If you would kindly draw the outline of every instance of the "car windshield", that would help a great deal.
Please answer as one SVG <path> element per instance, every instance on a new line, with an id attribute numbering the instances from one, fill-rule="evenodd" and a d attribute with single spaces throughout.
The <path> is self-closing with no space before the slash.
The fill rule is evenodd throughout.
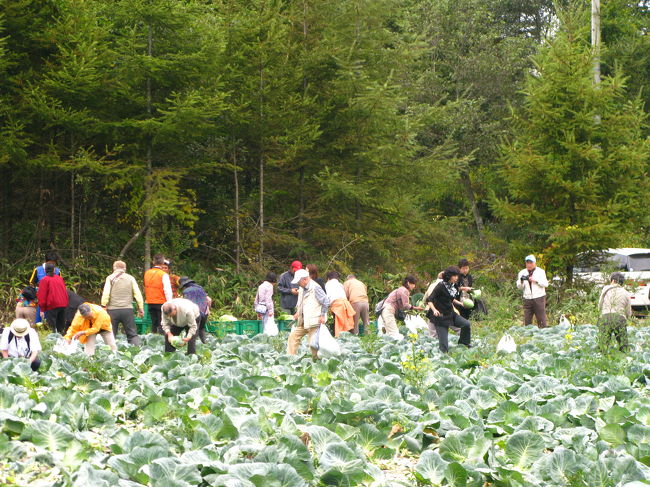
<path id="1" fill-rule="evenodd" d="M 603 251 L 594 251 L 592 252 L 586 252 L 579 255 L 577 263 L 574 269 L 574 274 L 585 273 L 608 272 L 615 270 L 627 272 L 628 271 L 643 271 L 650 270 L 650 253 L 642 253 L 630 255 L 618 254 L 613 254 Z"/>
<path id="2" fill-rule="evenodd" d="M 637 272 L 644 271 L 650 271 L 650 253 L 646 253 L 642 254 L 638 254 L 630 255 L 628 260 L 629 264 L 629 270 Z"/>

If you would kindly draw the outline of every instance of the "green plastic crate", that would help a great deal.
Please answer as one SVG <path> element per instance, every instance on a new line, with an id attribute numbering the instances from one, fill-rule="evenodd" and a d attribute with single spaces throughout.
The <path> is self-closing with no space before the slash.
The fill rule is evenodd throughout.
<path id="1" fill-rule="evenodd" d="M 237 322 L 233 321 L 217 322 L 219 321 L 213 321 L 206 323 L 206 331 L 215 335 L 221 338 L 229 334 L 238 334 L 238 329 Z"/>
<path id="2" fill-rule="evenodd" d="M 145 318 L 136 318 L 135 321 L 138 334 L 146 334 L 151 333 L 151 322 L 148 320 L 143 319 Z"/>
<path id="3" fill-rule="evenodd" d="M 276 322 L 279 331 L 290 331 L 294 323 L 294 320 L 276 320 Z"/>
<path id="4" fill-rule="evenodd" d="M 242 335 L 246 335 L 250 337 L 259 334 L 263 331 L 262 320 L 243 320 L 237 322 L 237 334 Z"/>

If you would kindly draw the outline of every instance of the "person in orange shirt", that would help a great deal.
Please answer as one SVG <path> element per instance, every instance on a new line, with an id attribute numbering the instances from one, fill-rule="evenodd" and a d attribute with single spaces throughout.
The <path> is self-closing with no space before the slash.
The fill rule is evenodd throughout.
<path id="1" fill-rule="evenodd" d="M 146 271 L 144 275 L 144 283 L 145 299 L 152 325 L 152 333 L 164 334 L 161 327 L 162 315 L 161 308 L 164 303 L 173 299 L 173 294 L 171 284 L 170 277 L 164 269 L 165 263 L 165 256 L 162 254 L 156 254 L 153 258 L 153 267 Z"/>
<path id="2" fill-rule="evenodd" d="M 69 344 L 74 338 L 85 344 L 85 352 L 89 357 L 95 354 L 96 339 L 97 334 L 101 335 L 104 341 L 113 351 L 117 351 L 117 348 L 112 330 L 112 324 L 108 312 L 98 305 L 86 302 L 79 306 L 74 318 L 64 338 Z"/>

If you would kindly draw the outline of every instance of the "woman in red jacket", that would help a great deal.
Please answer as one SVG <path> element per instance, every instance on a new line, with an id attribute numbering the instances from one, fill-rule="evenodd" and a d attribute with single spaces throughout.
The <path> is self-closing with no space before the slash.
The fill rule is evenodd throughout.
<path id="1" fill-rule="evenodd" d="M 64 280 L 60 276 L 54 273 L 55 269 L 54 265 L 50 264 L 46 264 L 45 268 L 46 276 L 40 280 L 37 295 L 42 316 L 44 316 L 47 322 L 52 328 L 53 332 L 57 332 L 64 336 L 65 333 L 65 312 L 68 305 L 68 295 Z"/>

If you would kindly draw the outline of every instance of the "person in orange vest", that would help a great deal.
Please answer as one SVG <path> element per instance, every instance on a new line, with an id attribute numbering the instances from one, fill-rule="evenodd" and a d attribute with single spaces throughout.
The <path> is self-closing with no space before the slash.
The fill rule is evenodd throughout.
<path id="1" fill-rule="evenodd" d="M 169 274 L 163 268 L 165 265 L 165 256 L 162 254 L 156 254 L 153 258 L 153 267 L 146 271 L 144 275 L 144 281 L 145 299 L 152 325 L 152 332 L 155 333 L 163 334 L 161 325 L 162 319 L 162 314 L 161 309 L 164 302 L 171 301 L 173 296 Z"/>

